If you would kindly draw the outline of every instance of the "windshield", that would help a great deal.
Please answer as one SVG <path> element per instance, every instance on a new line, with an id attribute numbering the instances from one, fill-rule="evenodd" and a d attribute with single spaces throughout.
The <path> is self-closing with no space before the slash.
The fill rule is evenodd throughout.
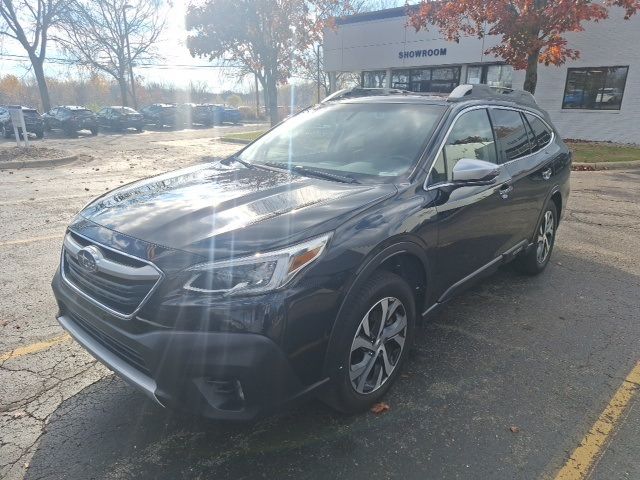
<path id="1" fill-rule="evenodd" d="M 445 108 L 437 105 L 366 103 L 341 103 L 323 105 L 299 114 L 269 132 L 245 149 L 238 157 L 242 161 L 253 163 L 318 169 L 378 180 L 382 177 L 396 177 L 406 174 L 417 162 L 426 141 L 432 133 Z"/>

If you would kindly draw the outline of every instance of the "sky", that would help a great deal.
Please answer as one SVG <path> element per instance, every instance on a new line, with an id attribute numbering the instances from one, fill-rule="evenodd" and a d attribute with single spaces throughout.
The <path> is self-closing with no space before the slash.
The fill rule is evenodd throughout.
<path id="1" fill-rule="evenodd" d="M 186 47 L 186 32 L 184 23 L 188 0 L 173 0 L 167 10 L 167 23 L 157 49 L 162 57 L 156 61 L 157 67 L 134 68 L 134 73 L 143 83 L 154 82 L 186 88 L 190 82 L 206 84 L 210 91 L 218 93 L 226 90 L 247 91 L 253 84 L 253 78 L 248 78 L 241 82 L 229 75 L 229 71 L 221 68 L 211 68 L 212 64 L 205 59 L 193 59 Z M 19 44 L 11 39 L 0 36 L 0 75 L 13 74 L 22 77 L 31 75 L 29 61 L 7 56 L 6 55 L 24 56 L 25 52 Z M 47 62 L 45 66 L 45 75 L 53 77 L 78 76 L 77 67 Z M 404 5 L 404 0 L 370 0 L 372 10 L 399 5 Z M 48 57 L 53 58 L 61 58 L 65 55 L 51 42 L 48 47 Z"/>
<path id="2" fill-rule="evenodd" d="M 212 64 L 205 59 L 192 58 L 186 46 L 186 38 L 187 34 L 184 23 L 187 2 L 183 0 L 174 0 L 167 10 L 167 22 L 156 51 L 162 56 L 156 61 L 157 67 L 144 67 L 134 68 L 135 78 L 140 78 L 143 83 L 154 82 L 174 85 L 178 87 L 188 86 L 190 82 L 199 83 L 205 83 L 212 91 L 217 92 L 228 90 L 248 90 L 249 82 L 240 83 L 230 75 L 225 75 L 225 70 L 220 68 L 211 68 Z M 14 57 L 27 54 L 19 43 L 7 37 L 0 36 L 0 75 L 13 74 L 23 78 L 31 75 L 29 60 Z M 75 76 L 79 75 L 77 67 L 51 62 L 45 62 L 45 72 L 47 76 L 56 77 Z M 48 45 L 48 58 L 63 58 L 64 54 L 51 41 Z"/>

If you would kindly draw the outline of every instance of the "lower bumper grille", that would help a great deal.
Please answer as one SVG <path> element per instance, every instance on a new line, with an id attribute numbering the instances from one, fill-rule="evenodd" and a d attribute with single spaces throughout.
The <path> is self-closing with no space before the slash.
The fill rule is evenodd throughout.
<path id="1" fill-rule="evenodd" d="M 111 352 L 145 375 L 151 377 L 151 373 L 142 357 L 137 352 L 118 340 L 98 329 L 82 318 L 74 314 L 70 314 L 71 319 L 87 334 L 104 347 Z"/>

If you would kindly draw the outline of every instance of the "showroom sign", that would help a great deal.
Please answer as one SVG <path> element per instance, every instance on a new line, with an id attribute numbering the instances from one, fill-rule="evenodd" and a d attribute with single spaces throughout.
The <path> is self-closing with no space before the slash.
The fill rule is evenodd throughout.
<path id="1" fill-rule="evenodd" d="M 447 48 L 437 48 L 435 49 L 424 49 L 418 50 L 400 51 L 398 58 L 400 59 L 415 58 L 422 57 L 443 56 L 447 56 Z"/>

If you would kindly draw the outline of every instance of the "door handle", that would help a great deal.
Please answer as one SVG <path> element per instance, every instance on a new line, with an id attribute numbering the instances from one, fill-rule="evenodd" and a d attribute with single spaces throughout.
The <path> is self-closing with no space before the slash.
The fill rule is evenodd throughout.
<path id="1" fill-rule="evenodd" d="M 541 173 L 543 179 L 545 180 L 549 180 L 552 174 L 552 170 L 550 167 L 546 169 Z"/>
<path id="2" fill-rule="evenodd" d="M 507 200 L 510 194 L 513 190 L 513 186 L 509 184 L 505 183 L 499 188 L 498 193 L 502 199 Z"/>

